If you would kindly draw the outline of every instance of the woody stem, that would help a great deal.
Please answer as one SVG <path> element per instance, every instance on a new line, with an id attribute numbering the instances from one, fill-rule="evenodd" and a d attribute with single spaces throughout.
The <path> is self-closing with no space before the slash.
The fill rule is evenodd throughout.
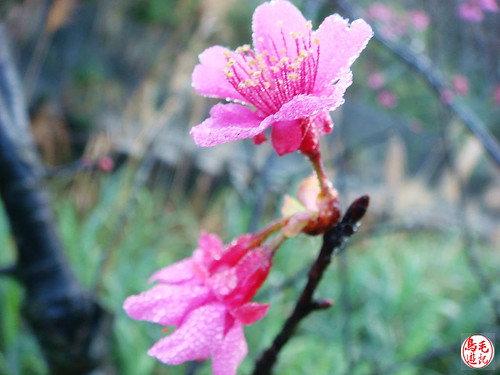
<path id="1" fill-rule="evenodd" d="M 270 375 L 279 355 L 280 351 L 293 335 L 300 322 L 308 315 L 314 311 L 326 308 L 332 304 L 330 301 L 314 300 L 314 294 L 319 284 L 326 269 L 330 263 L 333 255 L 341 251 L 345 242 L 351 235 L 355 233 L 360 222 L 367 210 L 369 202 L 369 198 L 366 194 L 353 202 L 345 214 L 342 220 L 336 226 L 324 233 L 322 246 L 319 255 L 310 270 L 307 283 L 300 296 L 293 311 L 286 321 L 282 328 L 281 332 L 277 335 L 272 344 L 260 357 L 256 362 L 253 375 Z"/>

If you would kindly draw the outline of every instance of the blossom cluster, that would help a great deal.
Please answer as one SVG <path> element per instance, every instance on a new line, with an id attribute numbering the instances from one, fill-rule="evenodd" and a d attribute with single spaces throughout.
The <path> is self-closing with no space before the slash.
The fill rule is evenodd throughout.
<path id="1" fill-rule="evenodd" d="M 287 0 L 276 0 L 259 5 L 253 16 L 253 46 L 244 45 L 233 50 L 220 46 L 210 47 L 199 55 L 200 63 L 195 67 L 192 77 L 193 86 L 199 94 L 224 99 L 230 103 L 215 105 L 210 112 L 210 117 L 192 129 L 190 133 L 198 146 L 212 146 L 235 140 L 250 138 L 257 144 L 264 142 L 270 134 L 272 146 L 281 156 L 298 150 L 311 160 L 315 175 L 302 182 L 297 195 L 299 200 L 289 197 L 285 198 L 282 218 L 272 223 L 256 234 L 244 234 L 225 246 L 217 235 L 202 232 L 197 248 L 191 257 L 157 271 L 150 279 L 155 285 L 147 291 L 129 297 L 124 303 L 125 312 L 132 318 L 176 327 L 170 335 L 158 341 L 147 353 L 168 365 L 177 365 L 186 361 L 212 358 L 212 370 L 215 375 L 234 375 L 248 350 L 242 327 L 260 320 L 267 312 L 269 305 L 251 301 L 268 276 L 275 252 L 286 239 L 304 233 L 315 235 L 323 233 L 337 223 L 341 214 L 337 193 L 327 178 L 320 158 L 319 137 L 332 131 L 333 125 L 329 113 L 343 104 L 345 91 L 352 83 L 351 66 L 372 36 L 372 30 L 366 22 L 359 20 L 350 23 L 337 14 L 327 17 L 317 30 L 313 30 L 312 23 L 304 18 L 300 11 Z"/>
<path id="2" fill-rule="evenodd" d="M 130 317 L 140 320 L 146 320 L 166 326 L 178 326 L 173 334 L 157 342 L 148 353 L 165 363 L 175 365 L 191 360 L 212 358 L 212 366 L 214 374 L 234 374 L 238 365 L 245 356 L 247 351 L 242 325 L 254 323 L 265 315 L 269 305 L 250 302 L 253 297 L 266 278 L 271 266 L 271 248 L 259 245 L 259 241 L 253 235 L 243 235 L 225 247 L 222 242 L 216 235 L 203 232 L 193 256 L 158 271 L 151 276 L 150 282 L 158 282 L 155 286 L 146 292 L 127 298 L 123 307 Z"/>

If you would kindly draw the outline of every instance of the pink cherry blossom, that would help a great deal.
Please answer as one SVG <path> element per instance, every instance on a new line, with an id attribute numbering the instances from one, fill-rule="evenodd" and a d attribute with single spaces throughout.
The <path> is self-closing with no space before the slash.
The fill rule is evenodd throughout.
<path id="1" fill-rule="evenodd" d="M 499 12 L 500 9 L 498 5 L 496 0 L 479 0 L 479 4 L 481 8 L 485 11 L 494 12 L 494 13 Z"/>
<path id="2" fill-rule="evenodd" d="M 254 235 L 243 235 L 224 247 L 222 242 L 216 235 L 202 232 L 198 246 L 191 257 L 158 271 L 150 277 L 150 282 L 158 282 L 151 289 L 138 295 L 130 296 L 124 303 L 124 308 L 128 315 L 134 319 L 148 321 L 167 326 L 177 326 L 172 334 L 158 341 L 147 353 L 167 364 L 176 365 L 187 361 L 212 358 L 212 368 L 214 375 L 235 375 L 238 366 L 246 355 L 247 348 L 242 325 L 249 325 L 261 319 L 267 312 L 269 305 L 250 301 L 267 277 L 271 264 L 271 251 L 266 247 L 256 247 Z"/>
<path id="3" fill-rule="evenodd" d="M 452 90 L 448 89 L 443 89 L 440 93 L 440 98 L 443 103 L 447 105 L 451 104 L 454 100 L 454 94 Z"/>
<path id="4" fill-rule="evenodd" d="M 497 0 L 468 0 L 458 6 L 458 12 L 460 17 L 465 20 L 471 22 L 481 22 L 484 18 L 484 11 L 497 13 L 500 9 L 496 1 Z"/>
<path id="5" fill-rule="evenodd" d="M 412 10 L 408 13 L 410 21 L 415 29 L 421 31 L 426 30 L 429 25 L 430 21 L 430 17 L 429 16 L 425 11 L 416 10 Z"/>
<path id="6" fill-rule="evenodd" d="M 467 21 L 472 22 L 481 22 L 484 18 L 484 14 L 481 8 L 477 3 L 467 1 L 469 2 L 462 3 L 458 8 L 458 13 L 461 18 Z"/>
<path id="7" fill-rule="evenodd" d="M 452 85 L 457 95 L 461 96 L 465 96 L 468 94 L 469 90 L 469 83 L 468 78 L 462 75 L 457 75 L 453 77 L 452 81 Z"/>
<path id="8" fill-rule="evenodd" d="M 393 22 L 398 17 L 394 10 L 390 7 L 382 3 L 378 2 L 374 2 L 367 8 L 367 13 L 373 20 L 385 22 Z"/>
<path id="9" fill-rule="evenodd" d="M 319 135 L 331 132 L 333 125 L 328 113 L 343 104 L 345 91 L 352 82 L 351 65 L 365 47 L 372 34 L 371 27 L 362 20 L 356 20 L 350 24 L 337 14 L 327 17 L 316 31 L 312 30 L 312 23 L 306 20 L 297 8 L 286 0 L 277 0 L 260 5 L 253 14 L 253 47 L 245 45 L 233 51 L 220 46 L 209 47 L 199 56 L 200 64 L 195 67 L 192 78 L 194 88 L 202 95 L 226 99 L 237 103 L 217 104 L 211 109 L 209 118 L 193 128 L 190 133 L 198 146 L 211 146 L 239 139 L 255 137 L 256 143 L 261 143 L 265 138 L 263 132 L 270 127 L 273 147 L 280 156 L 301 149 L 304 153 L 308 147 L 316 147 Z"/>
<path id="10" fill-rule="evenodd" d="M 381 73 L 372 73 L 368 78 L 367 83 L 368 87 L 374 90 L 377 90 L 383 87 L 385 83 L 385 78 L 383 74 Z"/>
<path id="11" fill-rule="evenodd" d="M 107 156 L 99 160 L 97 164 L 100 170 L 101 170 L 104 172 L 110 172 L 108 171 L 114 170 L 113 169 L 115 165 L 113 159 Z"/>
<path id="12" fill-rule="evenodd" d="M 494 99 L 496 104 L 500 106 L 500 83 L 498 83 L 495 89 L 494 94 Z"/>
<path id="13" fill-rule="evenodd" d="M 387 90 L 383 90 L 377 94 L 377 100 L 381 106 L 389 109 L 393 108 L 398 104 L 398 100 L 397 98 L 391 91 Z"/>

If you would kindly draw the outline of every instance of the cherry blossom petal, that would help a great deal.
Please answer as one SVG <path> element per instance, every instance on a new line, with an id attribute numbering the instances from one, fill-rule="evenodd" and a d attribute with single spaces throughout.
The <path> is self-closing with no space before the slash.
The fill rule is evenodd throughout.
<path id="1" fill-rule="evenodd" d="M 160 340 L 151 348 L 149 349 L 148 354 L 167 364 L 174 365 L 180 364 L 186 361 L 201 359 L 206 359 L 214 354 L 214 350 L 220 346 L 223 340 L 226 314 L 227 314 L 225 306 L 219 303 L 212 303 L 200 307 L 190 313 L 182 323 L 171 335 Z"/>
<path id="2" fill-rule="evenodd" d="M 212 370 L 214 375 L 236 375 L 237 368 L 245 357 L 248 349 L 244 334 L 242 325 L 236 321 L 231 328 L 226 334 L 220 345 L 215 352 L 212 359 Z"/>
<path id="3" fill-rule="evenodd" d="M 317 200 L 321 190 L 319 184 L 317 176 L 314 174 L 307 178 L 302 181 L 298 188 L 297 193 L 297 197 L 302 204 L 309 210 L 314 211 L 318 211 Z"/>
<path id="4" fill-rule="evenodd" d="M 165 325 L 178 325 L 184 317 L 187 312 L 199 306 L 207 301 L 210 296 L 210 291 L 207 287 L 189 284 L 182 286 L 177 285 L 159 284 L 149 290 L 138 295 L 131 296 L 126 299 L 123 306 L 124 309 L 131 318 L 138 320 L 143 320 Z"/>
<path id="5" fill-rule="evenodd" d="M 366 45 L 373 34 L 371 27 L 362 19 L 355 20 L 349 27 L 347 20 L 336 14 L 326 18 L 314 34 L 319 40 L 320 51 L 319 54 L 319 62 L 315 86 L 315 90 L 319 91 L 326 86 L 331 85 L 334 80 L 338 77 L 340 72 L 349 68 L 359 55 Z"/>
<path id="6" fill-rule="evenodd" d="M 304 132 L 302 128 L 301 124 L 299 120 L 293 120 L 289 121 L 284 121 L 274 122 L 271 133 L 271 138 L 273 147 L 280 156 L 296 151 L 300 146 L 304 137 Z"/>
<path id="7" fill-rule="evenodd" d="M 257 7 L 253 15 L 253 21 L 252 25 L 253 33 L 253 41 L 257 54 L 267 50 L 271 55 L 282 56 L 286 56 L 282 49 L 286 48 L 286 55 L 291 58 L 297 56 L 296 40 L 290 35 L 291 31 L 297 34 L 307 35 L 309 31 L 307 28 L 307 22 L 301 13 L 292 3 L 282 0 L 276 0 L 271 2 L 267 2 Z"/>
<path id="8" fill-rule="evenodd" d="M 236 104 L 219 104 L 214 106 L 210 112 L 210 117 L 199 125 L 192 128 L 190 134 L 194 139 L 195 143 L 199 146 L 209 147 L 235 140 L 254 137 L 266 129 L 270 124 L 263 125 L 260 118 L 255 112 L 244 106 Z"/>
<path id="9" fill-rule="evenodd" d="M 233 268 L 229 268 L 223 269 L 217 272 L 209 278 L 206 282 L 207 286 L 211 289 L 214 294 L 219 297 L 223 297 L 228 295 L 235 290 L 238 284 L 238 280 L 234 266 Z"/>
<path id="10" fill-rule="evenodd" d="M 332 111 L 344 103 L 343 95 L 352 82 L 352 72 L 348 71 L 343 73 L 339 81 L 333 86 L 329 86 L 323 90 L 324 96 L 306 95 L 297 95 L 287 103 L 286 102 L 276 114 L 268 116 L 262 122 L 261 126 L 267 127 L 275 122 L 295 120 L 321 115 L 326 112 Z"/>
<path id="11" fill-rule="evenodd" d="M 240 322 L 245 325 L 250 325 L 261 319 L 266 315 L 269 308 L 271 304 L 262 304 L 254 302 L 249 302 L 231 311 L 232 315 Z"/>
<path id="12" fill-rule="evenodd" d="M 329 113 L 324 113 L 323 116 L 319 116 L 315 118 L 314 123 L 315 126 L 321 136 L 332 132 L 334 125 Z"/>
<path id="13" fill-rule="evenodd" d="M 244 234 L 235 239 L 228 244 L 225 250 L 223 255 L 220 260 L 220 263 L 225 266 L 234 266 L 249 250 L 253 248 L 252 243 L 255 237 L 253 234 Z"/>
<path id="14" fill-rule="evenodd" d="M 176 263 L 172 265 L 161 269 L 156 272 L 150 277 L 149 282 L 159 281 L 160 282 L 172 284 L 181 283 L 193 279 L 194 275 L 192 265 L 192 260 L 189 258 Z"/>
<path id="15" fill-rule="evenodd" d="M 194 252 L 192 258 L 194 262 L 204 269 L 205 273 L 209 271 L 213 264 L 215 262 L 220 259 L 224 251 L 224 245 L 221 239 L 217 235 L 203 231 L 202 230 L 198 243 L 198 247 Z M 197 271 L 195 268 L 195 272 Z"/>
<path id="16" fill-rule="evenodd" d="M 254 249 L 253 251 L 248 253 L 234 268 L 237 281 L 237 285 L 233 292 L 225 300 L 229 303 L 229 307 L 233 308 L 249 302 L 266 279 L 270 270 L 272 263 L 271 254 L 267 248 L 263 247 L 263 248 Z"/>
<path id="17" fill-rule="evenodd" d="M 199 94 L 218 98 L 239 101 L 244 101 L 244 99 L 227 80 L 224 70 L 226 67 L 226 58 L 223 51 L 229 51 L 225 48 L 220 46 L 214 46 L 205 50 L 199 55 L 200 63 L 195 68 L 192 75 L 192 85 Z"/>

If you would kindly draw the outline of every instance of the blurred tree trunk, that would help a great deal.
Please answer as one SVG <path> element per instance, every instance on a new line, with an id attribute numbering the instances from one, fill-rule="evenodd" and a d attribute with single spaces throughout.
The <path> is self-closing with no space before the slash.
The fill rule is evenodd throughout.
<path id="1" fill-rule="evenodd" d="M 30 134 L 26 108 L 21 91 L 19 82 L 8 50 L 5 30 L 0 23 L 0 194 L 10 223 L 17 249 L 17 263 L 9 272 L 25 287 L 26 293 L 23 309 L 23 315 L 39 341 L 51 374 L 87 374 L 100 369 L 99 373 L 109 373 L 111 370 L 103 370 L 108 356 L 107 344 L 111 325 L 111 316 L 87 293 L 80 286 L 66 260 L 53 216 L 50 209 L 48 195 L 44 192 L 40 173 L 42 169 Z"/>

